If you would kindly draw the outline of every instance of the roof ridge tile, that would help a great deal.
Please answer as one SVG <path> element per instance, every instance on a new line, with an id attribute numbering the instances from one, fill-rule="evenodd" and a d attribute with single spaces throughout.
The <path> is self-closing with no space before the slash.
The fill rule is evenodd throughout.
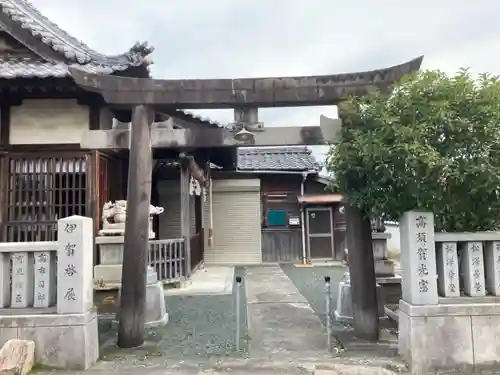
<path id="1" fill-rule="evenodd" d="M 137 43 L 130 48 L 128 52 L 118 55 L 104 55 L 94 50 L 82 41 L 71 35 L 45 16 L 30 2 L 26 0 L 0 0 L 0 7 L 2 12 L 8 16 L 21 27 L 30 31 L 32 35 L 40 39 L 40 41 L 62 55 L 67 59 L 75 62 L 80 65 L 91 64 L 113 67 L 117 66 L 119 70 L 123 70 L 131 66 L 139 66 L 147 62 L 143 59 L 154 50 L 145 43 Z"/>

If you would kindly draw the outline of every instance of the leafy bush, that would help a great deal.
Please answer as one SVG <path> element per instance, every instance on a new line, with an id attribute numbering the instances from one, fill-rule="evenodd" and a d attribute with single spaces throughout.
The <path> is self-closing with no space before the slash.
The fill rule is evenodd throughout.
<path id="1" fill-rule="evenodd" d="M 500 228 L 500 79 L 485 74 L 476 79 L 471 76 L 466 69 L 451 77 L 439 71 L 426 71 L 407 76 L 393 88 L 390 94 L 378 92 L 359 98 L 351 98 L 343 103 L 339 110 L 343 123 L 341 141 L 331 147 L 326 164 L 327 170 L 335 176 L 337 186 L 346 195 L 348 202 L 372 217 L 380 216 L 390 220 L 398 220 L 403 212 L 414 209 L 434 211 L 437 230 L 454 231 L 496 230 Z"/>

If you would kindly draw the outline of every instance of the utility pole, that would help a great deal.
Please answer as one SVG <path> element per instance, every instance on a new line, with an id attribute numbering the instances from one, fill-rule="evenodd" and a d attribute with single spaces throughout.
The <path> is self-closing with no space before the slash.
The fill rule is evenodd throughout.
<path id="1" fill-rule="evenodd" d="M 369 218 L 365 217 L 362 212 L 352 206 L 346 205 L 347 246 L 348 250 L 348 259 L 350 275 L 352 306 L 354 319 L 353 324 L 355 337 L 363 340 L 372 341 L 377 341 L 379 337 L 379 320 L 376 287 L 376 282 L 372 244 L 372 233 L 371 224 Z"/>
<path id="2" fill-rule="evenodd" d="M 130 135 L 130 146 L 127 197 L 127 211 L 125 228 L 124 253 L 123 259 L 120 313 L 118 337 L 118 346 L 122 348 L 131 348 L 140 346 L 144 343 L 147 258 L 149 230 L 149 209 L 151 196 L 152 172 L 151 125 L 154 120 L 154 113 L 152 109 L 144 105 L 138 105 L 133 108 Z"/>

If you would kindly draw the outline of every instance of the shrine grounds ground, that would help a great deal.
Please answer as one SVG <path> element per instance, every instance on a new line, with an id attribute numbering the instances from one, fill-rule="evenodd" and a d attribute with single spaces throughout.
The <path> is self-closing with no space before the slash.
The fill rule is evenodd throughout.
<path id="1" fill-rule="evenodd" d="M 333 345 L 330 353 L 327 349 L 324 276 L 330 276 L 332 281 L 332 300 L 335 305 L 338 284 L 341 280 L 345 269 L 336 266 L 305 268 L 296 268 L 292 265 L 274 266 L 235 267 L 235 276 L 241 276 L 244 280 L 241 290 L 240 351 L 236 351 L 236 285 L 230 295 L 166 296 L 169 321 L 166 327 L 148 330 L 146 342 L 143 347 L 130 350 L 116 349 L 116 325 L 112 324 L 113 311 L 117 308 L 105 296 L 99 295 L 101 360 L 89 373 L 152 374 L 221 372 L 242 373 L 311 373 L 315 369 L 330 369 L 334 366 L 345 365 L 362 367 L 378 373 L 405 370 L 396 353 L 397 344 L 394 327 L 382 329 L 382 341 L 376 345 L 357 342 L 353 339 L 350 327 L 333 320 Z"/>

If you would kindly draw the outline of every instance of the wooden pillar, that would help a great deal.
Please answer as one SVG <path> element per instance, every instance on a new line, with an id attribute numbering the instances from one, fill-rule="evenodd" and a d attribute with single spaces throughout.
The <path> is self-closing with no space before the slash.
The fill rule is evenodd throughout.
<path id="1" fill-rule="evenodd" d="M 134 107 L 132 115 L 128 180 L 127 213 L 125 228 L 125 238 L 123 259 L 120 316 L 118 336 L 118 346 L 122 348 L 138 347 L 144 343 L 147 253 L 148 249 L 149 225 L 149 210 L 151 194 L 152 162 L 151 137 L 151 125 L 153 121 L 154 113 L 149 107 L 142 105 Z"/>
<path id="2" fill-rule="evenodd" d="M 210 179 L 210 165 L 208 161 L 203 164 L 204 174 L 208 182 L 202 187 L 201 206 L 201 218 L 202 230 L 203 238 L 202 236 L 203 252 L 207 248 L 208 244 L 208 238 L 209 216 L 208 218 L 209 210 L 209 186 L 211 182 Z"/>
<path id="3" fill-rule="evenodd" d="M 207 244 L 208 248 L 213 249 L 214 245 L 213 224 L 213 185 L 212 172 L 210 168 L 210 162 L 208 162 L 206 166 L 207 178 L 208 178 L 207 197 L 208 212 L 207 225 L 208 230 L 207 231 Z"/>
<path id="4" fill-rule="evenodd" d="M 7 210 L 8 190 L 8 186 L 10 169 L 8 157 L 8 152 L 4 152 L 0 153 L 0 241 L 6 241 L 7 238 L 5 228 L 7 220 Z M 11 109 L 9 101 L 4 97 L 2 97 L 0 105 L 0 150 L 9 145 L 10 141 L 10 119 Z"/>
<path id="5" fill-rule="evenodd" d="M 10 104 L 6 99 L 2 97 L 2 102 L 0 105 L 0 146 L 5 146 L 9 145 L 10 141 L 10 133 L 11 123 L 10 125 L 11 108 Z"/>
<path id="6" fill-rule="evenodd" d="M 181 159 L 180 186 L 181 215 L 181 235 L 185 240 L 185 257 L 186 277 L 189 277 L 191 273 L 191 255 L 190 242 L 191 238 L 190 227 L 191 229 L 190 220 L 190 213 L 189 178 L 189 172 L 187 162 L 185 159 Z"/>
<path id="7" fill-rule="evenodd" d="M 195 202 L 195 223 L 196 233 L 201 233 L 203 226 L 203 193 L 200 195 L 196 195 L 194 196 Z"/>
<path id="8" fill-rule="evenodd" d="M 379 322 L 374 264 L 372 245 L 372 233 L 370 220 L 364 217 L 360 211 L 350 206 L 346 206 L 347 237 L 348 259 L 350 273 L 351 291 L 354 323 L 353 324 L 355 337 L 363 340 L 372 341 L 377 341 L 379 336 Z"/>

